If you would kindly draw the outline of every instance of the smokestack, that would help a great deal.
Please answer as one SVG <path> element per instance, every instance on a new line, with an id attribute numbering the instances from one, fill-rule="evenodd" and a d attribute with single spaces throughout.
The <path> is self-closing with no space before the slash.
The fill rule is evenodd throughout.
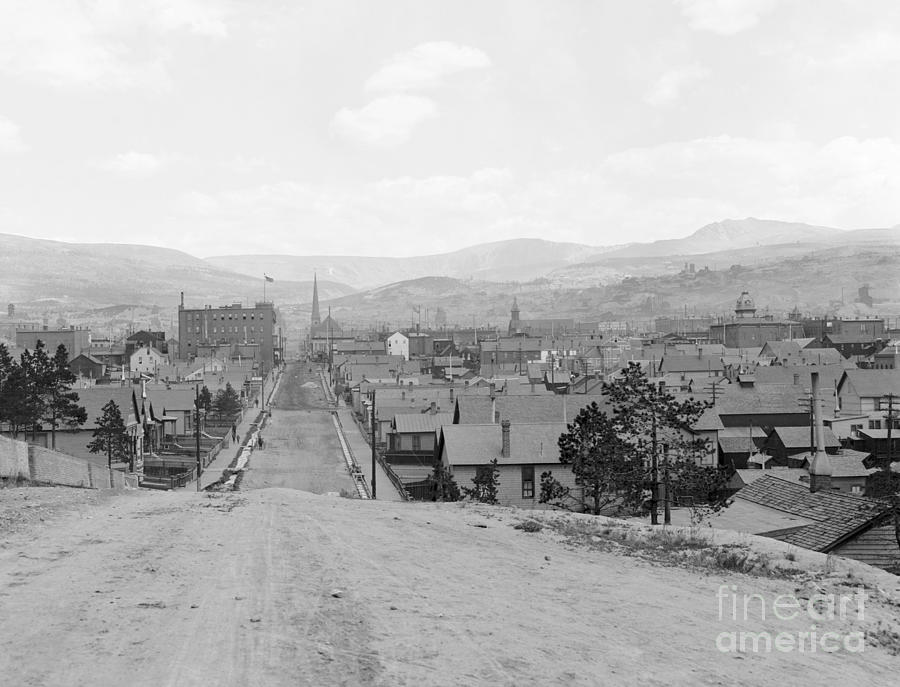
<path id="1" fill-rule="evenodd" d="M 510 455 L 510 422 L 508 419 L 501 422 L 502 438 L 502 445 L 501 456 L 508 458 Z"/>
<path id="2" fill-rule="evenodd" d="M 180 305 L 183 309 L 184 305 L 184 293 L 182 290 L 180 293 Z"/>
<path id="3" fill-rule="evenodd" d="M 496 411 L 496 393 L 495 384 L 492 382 L 490 385 L 491 412 L 490 422 L 493 424 L 497 422 Z"/>
<path id="4" fill-rule="evenodd" d="M 809 469 L 810 477 L 810 490 L 813 494 L 818 491 L 831 491 L 831 485 L 832 467 L 824 446 L 824 432 L 819 395 L 819 372 L 811 372 L 811 379 L 812 400 L 811 398 L 815 436 L 816 452 Z"/>

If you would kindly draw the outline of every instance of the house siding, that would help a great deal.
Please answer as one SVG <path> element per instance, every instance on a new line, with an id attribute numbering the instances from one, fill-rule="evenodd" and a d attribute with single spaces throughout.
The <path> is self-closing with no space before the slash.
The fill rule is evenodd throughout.
<path id="1" fill-rule="evenodd" d="M 886 569 L 900 565 L 900 552 L 894 534 L 894 526 L 883 526 L 872 528 L 833 549 L 831 553 L 872 565 L 881 568 Z"/>
<path id="2" fill-rule="evenodd" d="M 552 471 L 554 476 L 563 486 L 567 486 L 574 492 L 580 493 L 580 488 L 575 483 L 575 477 L 570 468 L 559 463 L 534 464 L 534 498 L 522 498 L 522 465 L 497 465 L 500 472 L 498 480 L 498 504 L 504 506 L 511 506 L 527 509 L 549 509 L 551 505 L 539 503 L 540 493 L 540 477 L 543 472 Z M 452 471 L 457 484 L 461 488 L 474 486 L 472 481 L 476 474 L 477 465 L 453 466 Z"/>

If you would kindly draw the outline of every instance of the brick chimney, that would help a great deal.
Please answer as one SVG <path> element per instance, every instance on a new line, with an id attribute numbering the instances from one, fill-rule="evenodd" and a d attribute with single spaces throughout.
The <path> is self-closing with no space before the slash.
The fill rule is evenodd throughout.
<path id="1" fill-rule="evenodd" d="M 824 432 L 819 395 L 819 372 L 811 372 L 812 405 L 816 451 L 809 468 L 810 480 L 810 490 L 813 494 L 818 491 L 831 491 L 832 468 L 829 457 L 825 451 L 824 438 Z"/>
<path id="2" fill-rule="evenodd" d="M 502 436 L 502 443 L 501 456 L 508 458 L 510 455 L 510 421 L 507 419 L 501 422 Z"/>
<path id="3" fill-rule="evenodd" d="M 431 400 L 429 412 L 431 415 L 435 415 L 437 411 L 436 406 L 436 402 Z"/>

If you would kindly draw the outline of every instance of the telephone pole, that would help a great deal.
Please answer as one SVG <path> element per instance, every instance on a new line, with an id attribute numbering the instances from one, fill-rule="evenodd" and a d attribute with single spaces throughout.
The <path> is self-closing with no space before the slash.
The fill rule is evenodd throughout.
<path id="1" fill-rule="evenodd" d="M 196 449 L 196 490 L 200 492 L 200 482 L 202 466 L 201 465 L 200 440 L 200 414 L 199 391 L 199 383 L 195 387 L 195 398 L 196 420 L 195 427 Z"/>
<path id="2" fill-rule="evenodd" d="M 376 433 L 375 429 L 376 425 L 375 398 L 375 389 L 372 389 L 371 394 L 371 480 L 371 498 L 376 500 Z"/>

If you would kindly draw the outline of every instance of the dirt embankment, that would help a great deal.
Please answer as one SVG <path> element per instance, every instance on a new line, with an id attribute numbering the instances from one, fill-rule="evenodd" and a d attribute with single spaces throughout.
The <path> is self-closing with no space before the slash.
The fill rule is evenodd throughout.
<path id="1" fill-rule="evenodd" d="M 723 587 L 741 594 L 759 594 L 769 605 L 777 595 L 810 594 L 809 586 L 792 580 L 678 566 L 594 544 L 591 532 L 546 524 L 533 533 L 514 528 L 527 514 L 508 509 L 452 504 L 383 503 L 319 496 L 287 489 L 263 489 L 230 494 L 136 493 L 111 498 L 89 494 L 96 502 L 47 511 L 52 516 L 0 534 L 0 674 L 5 684 L 30 686 L 77 685 L 450 685 L 893 684 L 899 660 L 883 645 L 867 644 L 863 653 L 720 651 L 716 643 L 720 633 L 740 630 L 795 633 L 809 631 L 809 617 L 781 621 L 752 604 L 747 618 L 736 620 L 723 613 L 718 595 Z M 873 630 L 896 617 L 897 605 L 871 587 L 864 618 L 838 618 L 817 623 L 818 632 Z M 833 575 L 813 579 L 823 592 L 845 589 Z"/>

